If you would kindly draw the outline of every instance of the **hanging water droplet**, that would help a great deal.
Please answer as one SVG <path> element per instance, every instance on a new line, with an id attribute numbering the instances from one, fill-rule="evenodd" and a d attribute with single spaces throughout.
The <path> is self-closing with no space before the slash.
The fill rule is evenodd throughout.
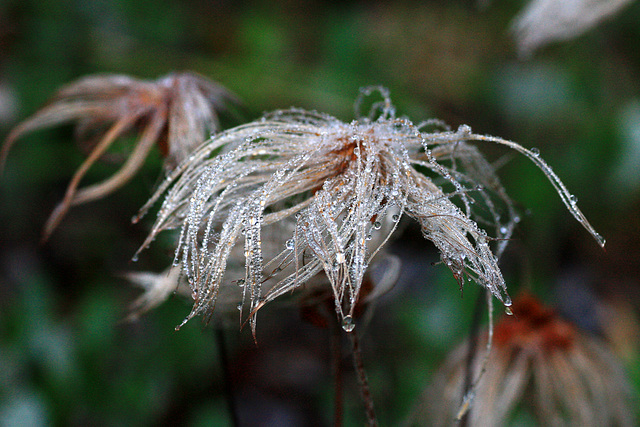
<path id="1" fill-rule="evenodd" d="M 536 156 L 539 156 L 540 154 L 540 152 L 538 148 L 536 147 L 534 147 L 530 149 L 531 153 Z"/>
<path id="2" fill-rule="evenodd" d="M 506 306 L 505 309 L 505 313 L 510 316 L 514 314 L 510 307 L 508 306 Z"/>
<path id="3" fill-rule="evenodd" d="M 578 200 L 577 196 L 574 195 L 570 195 L 570 200 L 572 204 L 577 204 Z"/>
<path id="4" fill-rule="evenodd" d="M 240 311 L 242 311 L 243 307 L 243 305 L 241 302 L 237 304 L 236 308 Z"/>
<path id="5" fill-rule="evenodd" d="M 373 224 L 373 228 L 376 230 L 380 229 L 381 227 L 381 223 L 379 221 L 375 221 Z"/>
<path id="6" fill-rule="evenodd" d="M 392 219 L 394 222 L 398 222 L 400 219 L 400 215 L 398 214 L 394 214 L 393 216 L 392 214 Z"/>
<path id="7" fill-rule="evenodd" d="M 240 287 L 244 287 L 245 283 L 245 280 L 244 279 L 240 279 L 237 281 L 237 285 Z"/>
<path id="8" fill-rule="evenodd" d="M 500 228 L 500 234 L 505 235 L 507 234 L 508 230 L 508 228 L 504 226 Z"/>
<path id="9" fill-rule="evenodd" d="M 348 316 L 345 316 L 342 322 L 342 327 L 344 331 L 348 332 L 348 333 L 353 331 L 355 327 L 355 323 L 351 315 L 346 315 Z"/>

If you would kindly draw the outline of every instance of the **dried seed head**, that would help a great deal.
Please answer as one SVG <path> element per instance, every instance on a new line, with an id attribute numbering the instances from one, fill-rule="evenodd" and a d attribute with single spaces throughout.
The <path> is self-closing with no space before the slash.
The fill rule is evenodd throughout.
<path id="1" fill-rule="evenodd" d="M 545 172 L 573 214 L 599 239 L 575 205 L 569 202 L 570 196 L 558 178 L 538 156 L 516 144 L 502 139 L 473 134 L 467 125 L 457 131 L 427 132 L 405 119 L 396 118 L 386 91 L 382 89 L 383 102 L 375 104 L 371 114 L 350 123 L 344 123 L 328 115 L 295 109 L 271 113 L 259 120 L 216 135 L 176 169 L 142 210 L 142 214 L 166 192 L 165 198 L 145 247 L 163 230 L 180 228 L 176 259 L 191 287 L 195 302 L 190 318 L 198 314 L 211 315 L 220 289 L 240 279 L 229 275 L 229 265 L 244 264 L 242 303 L 247 302 L 250 323 L 255 332 L 256 311 L 267 302 L 301 287 L 321 273 L 329 283 L 340 321 L 353 314 L 367 267 L 395 230 L 401 216 L 407 216 L 419 222 L 425 238 L 434 243 L 461 286 L 468 277 L 489 290 L 507 306 L 511 304 L 497 261 L 518 220 L 510 200 L 491 166 L 470 141 L 492 142 L 505 145 L 524 154 Z M 499 239 L 494 243 L 487 230 Z"/>
<path id="2" fill-rule="evenodd" d="M 532 295 L 523 295 L 515 300 L 512 309 L 514 316 L 506 316 L 495 326 L 494 345 L 484 375 L 476 387 L 469 409 L 469 425 L 510 425 L 518 408 L 528 408 L 540 425 L 570 425 L 593 426 L 611 425 L 630 426 L 635 425 L 630 398 L 630 391 L 622 368 L 608 348 L 596 338 L 582 332 L 556 315 L 554 311 L 544 306 Z M 455 418 L 462 399 L 466 373 L 469 342 L 465 342 L 448 356 L 447 360 L 421 398 L 408 425 L 450 425 Z M 474 376 L 478 376 L 483 369 L 482 356 L 477 354 L 473 363 Z"/>
<path id="3" fill-rule="evenodd" d="M 521 56 L 526 58 L 531 56 L 538 48 L 552 42 L 568 40 L 579 36 L 606 19 L 612 16 L 631 3 L 631 0 L 531 0 L 521 13 L 515 18 L 512 27 L 518 49 Z"/>
<path id="4" fill-rule="evenodd" d="M 0 151 L 0 173 L 11 147 L 18 138 L 27 132 L 71 121 L 76 121 L 76 135 L 81 146 L 88 154 L 87 159 L 77 170 L 67 189 L 64 199 L 56 208 L 50 217 L 45 228 L 44 237 L 48 237 L 71 206 L 102 198 L 128 182 L 141 167 L 153 145 L 157 144 L 165 157 L 165 165 L 170 169 L 189 155 L 195 148 L 209 137 L 209 132 L 216 132 L 219 128 L 217 111 L 224 109 L 229 102 L 237 103 L 235 96 L 220 86 L 194 73 L 169 74 L 154 82 L 139 80 L 121 75 L 102 75 L 86 77 L 61 89 L 41 110 L 14 128 L 5 141 Z M 110 179 L 78 190 L 80 182 L 90 167 L 103 156 L 116 139 L 136 129 L 140 129 L 140 137 L 124 165 Z"/>

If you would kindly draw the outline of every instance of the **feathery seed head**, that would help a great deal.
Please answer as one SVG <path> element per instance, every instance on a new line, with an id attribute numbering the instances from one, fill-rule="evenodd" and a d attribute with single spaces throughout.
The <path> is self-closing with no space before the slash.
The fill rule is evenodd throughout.
<path id="1" fill-rule="evenodd" d="M 158 145 L 165 158 L 165 165 L 169 170 L 185 158 L 213 132 L 219 130 L 218 111 L 225 109 L 229 103 L 239 103 L 236 97 L 221 86 L 197 74 L 191 73 L 179 73 L 166 76 L 155 81 L 144 81 L 121 75 L 101 75 L 86 77 L 64 87 L 38 112 L 14 128 L 5 141 L 0 151 L 0 173 L 11 146 L 20 136 L 31 131 L 71 121 L 76 121 L 76 136 L 81 147 L 88 152 L 86 161 L 79 167 L 69 185 L 63 201 L 58 205 L 50 217 L 45 228 L 44 237 L 48 237 L 57 226 L 71 206 L 102 198 L 126 184 L 140 169 L 154 144 Z M 122 168 L 109 179 L 82 189 L 78 189 L 80 182 L 90 167 L 104 155 L 117 138 L 141 128 L 141 136 Z"/>
<path id="2" fill-rule="evenodd" d="M 144 248 L 163 230 L 180 228 L 175 261 L 187 279 L 195 304 L 187 320 L 198 314 L 211 315 L 221 288 L 241 284 L 240 308 L 245 306 L 254 333 L 257 310 L 264 304 L 294 290 L 328 282 L 338 316 L 350 330 L 355 305 L 362 299 L 361 286 L 368 266 L 394 232 L 401 217 L 406 215 L 419 223 L 425 238 L 434 243 L 459 284 L 472 279 L 483 286 L 508 307 L 511 303 L 497 262 L 518 220 L 512 204 L 491 165 L 469 141 L 483 141 L 503 144 L 524 154 L 545 172 L 573 214 L 600 242 L 604 243 L 584 218 L 559 179 L 537 155 L 510 141 L 474 134 L 467 125 L 456 130 L 426 132 L 422 129 L 439 122 L 428 122 L 420 126 L 396 117 L 386 89 L 379 88 L 383 101 L 374 105 L 368 117 L 360 116 L 349 124 L 328 115 L 295 109 L 272 112 L 258 120 L 215 135 L 175 169 L 141 211 L 141 215 L 165 193 L 164 201 Z M 243 277 L 229 275 L 231 266 L 244 265 Z"/>
<path id="3" fill-rule="evenodd" d="M 469 425 L 510 425 L 519 408 L 528 408 L 540 425 L 560 425 L 600 426 L 605 425 L 628 426 L 636 425 L 631 404 L 631 394 L 622 367 L 605 344 L 560 318 L 553 310 L 543 305 L 533 296 L 526 294 L 515 299 L 512 308 L 514 315 L 505 317 L 496 325 L 493 338 L 495 343 L 485 368 L 483 357 L 476 355 L 472 364 L 473 375 L 477 378 L 484 371 L 484 375 L 474 390 L 472 404 L 467 415 Z M 463 397 L 470 342 L 466 341 L 448 356 L 445 364 L 436 374 L 431 385 L 427 388 L 407 425 L 428 425 L 441 426 L 450 425 L 459 413 L 459 407 Z"/>

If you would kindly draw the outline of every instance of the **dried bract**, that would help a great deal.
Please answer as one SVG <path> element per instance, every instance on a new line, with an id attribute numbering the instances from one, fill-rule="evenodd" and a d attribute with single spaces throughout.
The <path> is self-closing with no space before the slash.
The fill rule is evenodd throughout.
<path id="1" fill-rule="evenodd" d="M 511 305 L 497 260 L 519 219 L 491 165 L 470 142 L 475 140 L 506 145 L 526 155 L 545 172 L 573 214 L 603 243 L 587 222 L 558 178 L 537 155 L 509 141 L 473 134 L 467 125 L 457 131 L 423 132 L 432 122 L 418 127 L 406 119 L 396 118 L 386 90 L 380 89 L 384 102 L 374 106 L 380 117 L 360 117 L 349 124 L 327 115 L 299 110 L 277 111 L 257 121 L 220 133 L 198 149 L 188 160 L 177 167 L 143 209 L 142 213 L 166 192 L 165 198 L 145 247 L 163 230 L 180 228 L 176 259 L 188 281 L 195 303 L 189 318 L 199 314 L 211 315 L 221 288 L 240 285 L 242 289 L 241 307 L 248 303 L 249 320 L 255 332 L 256 311 L 267 302 L 299 288 L 322 272 L 330 284 L 337 314 L 345 325 L 351 325 L 354 308 L 360 299 L 363 277 L 373 258 L 393 233 L 403 214 L 419 222 L 425 238 L 433 242 L 440 251 L 442 260 L 452 271 L 461 286 L 467 278 L 484 286 L 506 305 Z M 229 276 L 228 263 L 244 263 L 244 274 L 240 277 Z"/>
<path id="2" fill-rule="evenodd" d="M 484 375 L 474 390 L 468 413 L 468 426 L 487 425 L 496 426 L 511 425 L 519 408 L 528 409 L 539 425 L 560 426 L 635 426 L 631 401 L 630 389 L 621 366 L 605 344 L 563 320 L 532 296 L 524 295 L 515 300 L 511 309 L 515 315 L 506 317 L 495 326 L 494 345 Z M 456 418 L 463 398 L 469 342 L 466 342 L 447 357 L 447 361 L 424 393 L 408 425 L 450 426 Z M 474 374 L 478 376 L 483 368 L 482 356 L 477 354 L 472 365 Z"/>
<path id="3" fill-rule="evenodd" d="M 86 77 L 61 89 L 44 108 L 20 124 L 9 134 L 0 151 L 0 172 L 13 143 L 23 134 L 38 129 L 72 121 L 76 122 L 76 136 L 83 149 L 89 152 L 86 160 L 78 169 L 69 184 L 64 198 L 55 209 L 47 222 L 44 233 L 45 239 L 53 231 L 71 206 L 99 199 L 111 193 L 129 181 L 141 167 L 153 145 L 157 144 L 166 158 L 165 163 L 168 169 L 174 167 L 219 128 L 218 111 L 226 108 L 229 102 L 238 103 L 236 97 L 219 85 L 193 73 L 179 73 L 166 76 L 155 81 L 144 81 L 121 75 L 101 75 Z M 80 182 L 90 167 L 105 154 L 116 139 L 139 129 L 140 137 L 121 169 L 107 180 L 78 190 Z"/>

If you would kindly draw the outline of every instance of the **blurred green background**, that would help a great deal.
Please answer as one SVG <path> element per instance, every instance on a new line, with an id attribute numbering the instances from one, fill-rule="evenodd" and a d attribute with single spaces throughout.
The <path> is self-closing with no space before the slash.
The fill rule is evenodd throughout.
<path id="1" fill-rule="evenodd" d="M 482 8 L 476 1 L 296 1 L 4 0 L 0 5 L 0 138 L 18 122 L 37 110 L 61 85 L 92 73 L 122 73 L 152 80 L 173 71 L 194 70 L 221 83 L 245 100 L 247 119 L 273 109 L 294 106 L 322 111 L 349 122 L 353 117 L 353 101 L 362 85 L 388 86 L 399 113 L 417 122 L 436 116 L 455 128 L 463 122 L 479 133 L 500 136 L 538 149 L 579 200 L 580 208 L 608 242 L 603 252 L 566 210 L 543 174 L 523 158 L 515 157 L 500 171 L 505 185 L 524 216 L 502 263 L 512 296 L 523 288 L 532 289 L 566 316 L 609 341 L 622 360 L 637 391 L 640 381 L 638 318 L 640 296 L 640 2 L 633 3 L 622 12 L 574 40 L 548 45 L 526 61 L 518 59 L 509 28 L 523 1 L 494 1 Z M 0 425 L 229 425 L 218 347 L 213 331 L 193 320 L 178 332 L 173 330 L 191 310 L 188 302 L 174 298 L 134 323 L 122 321 L 139 291 L 120 277 L 132 270 L 162 271 L 172 259 L 171 248 L 160 243 L 143 253 L 137 264 L 130 261 L 152 220 L 134 226 L 129 221 L 157 184 L 161 163 L 157 153 L 132 183 L 104 200 L 73 208 L 47 244 L 38 244 L 42 227 L 82 158 L 68 125 L 22 137 L 10 154 L 0 185 Z M 393 425 L 402 420 L 442 359 L 468 332 L 478 287 L 469 284 L 462 299 L 450 271 L 436 263 L 438 254 L 411 224 L 393 249 L 403 258 L 404 268 L 398 287 L 380 303 L 363 339 L 365 361 L 382 425 Z M 254 345 L 248 330 L 227 332 L 233 382 L 244 425 L 330 425 L 332 396 L 328 333 L 301 321 L 295 306 L 266 307 L 258 324 L 258 346 Z M 364 420 L 355 379 L 346 359 L 346 425 L 362 425 Z M 105 162 L 92 169 L 84 182 L 95 182 L 114 172 L 116 166 Z M 505 154 L 488 146 L 489 153 Z"/>

